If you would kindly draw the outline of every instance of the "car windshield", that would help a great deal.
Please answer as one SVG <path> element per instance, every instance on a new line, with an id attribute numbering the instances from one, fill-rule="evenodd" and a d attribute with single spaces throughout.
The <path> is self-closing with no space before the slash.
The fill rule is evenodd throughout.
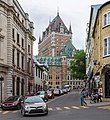
<path id="1" fill-rule="evenodd" d="M 54 90 L 54 93 L 59 93 L 59 90 Z"/>
<path id="2" fill-rule="evenodd" d="M 49 94 L 53 93 L 51 91 L 47 91 L 48 95 Z"/>
<path id="3" fill-rule="evenodd" d="M 45 93 L 46 92 L 42 91 L 41 90 L 40 95 L 44 95 Z"/>
<path id="4" fill-rule="evenodd" d="M 43 102 L 43 99 L 39 97 L 35 96 L 31 97 L 27 97 L 25 100 L 25 103 L 38 103 Z"/>
<path id="5" fill-rule="evenodd" d="M 20 97 L 16 96 L 12 96 L 10 97 L 5 100 L 6 102 L 17 101 L 17 99 Z"/>

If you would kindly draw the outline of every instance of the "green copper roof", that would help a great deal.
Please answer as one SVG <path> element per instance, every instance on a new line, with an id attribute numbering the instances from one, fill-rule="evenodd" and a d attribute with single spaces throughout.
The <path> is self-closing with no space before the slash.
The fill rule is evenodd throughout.
<path id="1" fill-rule="evenodd" d="M 76 51 L 76 49 L 73 45 L 71 41 L 67 41 L 66 45 L 65 46 L 61 51 L 60 54 L 61 56 L 65 56 L 69 58 L 71 58 L 73 54 L 74 51 Z"/>
<path id="2" fill-rule="evenodd" d="M 35 57 L 34 55 L 34 59 L 35 59 L 41 64 L 54 65 L 60 65 L 61 67 L 62 63 L 62 58 L 60 57 L 45 57 L 37 56 Z"/>

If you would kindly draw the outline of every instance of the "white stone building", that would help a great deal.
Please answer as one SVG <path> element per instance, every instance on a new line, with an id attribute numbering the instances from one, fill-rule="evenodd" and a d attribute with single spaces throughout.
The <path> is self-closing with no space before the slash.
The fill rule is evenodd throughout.
<path id="1" fill-rule="evenodd" d="M 33 35 L 33 28 L 34 30 L 33 21 L 32 23 L 29 19 L 29 15 L 23 11 L 22 7 L 20 5 L 17 0 L 0 0 L 0 77 L 1 75 L 4 79 L 4 81 L 2 83 L 2 93 L 0 92 L 2 96 L 3 99 L 5 99 L 10 96 L 13 95 L 24 95 L 27 91 L 30 92 L 32 91 L 32 87 L 30 90 L 30 85 L 29 83 L 33 80 L 32 67 L 33 46 L 33 41 L 35 41 L 35 37 Z"/>
<path id="2" fill-rule="evenodd" d="M 49 86 L 48 83 L 48 74 L 49 70 L 48 72 L 48 66 L 44 65 L 46 64 L 41 64 L 37 61 L 35 57 L 34 58 L 34 68 L 33 66 L 34 70 L 33 68 L 34 76 L 34 92 L 36 92 L 42 90 L 47 90 Z"/>

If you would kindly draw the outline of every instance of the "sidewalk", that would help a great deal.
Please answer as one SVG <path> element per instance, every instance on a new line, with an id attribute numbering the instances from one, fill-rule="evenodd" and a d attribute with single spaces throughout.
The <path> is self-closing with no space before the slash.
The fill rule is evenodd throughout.
<path id="1" fill-rule="evenodd" d="M 102 102 L 96 103 L 90 103 L 90 99 L 86 99 L 85 101 L 87 102 L 87 106 L 103 106 L 110 105 L 110 101 L 106 101 L 104 99 Z"/>

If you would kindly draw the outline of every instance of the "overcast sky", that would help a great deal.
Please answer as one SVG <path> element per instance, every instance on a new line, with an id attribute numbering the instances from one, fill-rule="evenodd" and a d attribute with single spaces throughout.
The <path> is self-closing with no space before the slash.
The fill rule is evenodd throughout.
<path id="1" fill-rule="evenodd" d="M 35 26 L 34 35 L 36 37 L 36 41 L 34 43 L 34 52 L 33 50 L 34 55 L 37 55 L 38 53 L 38 44 L 39 36 L 41 36 L 43 31 L 45 30 L 49 23 L 49 19 L 53 20 L 56 16 L 57 14 L 57 10 L 59 10 L 59 14 L 61 18 L 67 27 L 68 29 L 71 22 L 71 24 L 73 35 L 72 40 L 73 44 L 76 48 L 77 49 L 84 49 L 85 45 L 86 33 L 86 25 L 89 21 L 91 5 L 102 4 L 108 1 L 106 0 L 18 0 L 20 4 L 24 11 L 25 12 L 29 14 L 29 16 L 30 20 L 34 22 L 34 28 Z"/>

